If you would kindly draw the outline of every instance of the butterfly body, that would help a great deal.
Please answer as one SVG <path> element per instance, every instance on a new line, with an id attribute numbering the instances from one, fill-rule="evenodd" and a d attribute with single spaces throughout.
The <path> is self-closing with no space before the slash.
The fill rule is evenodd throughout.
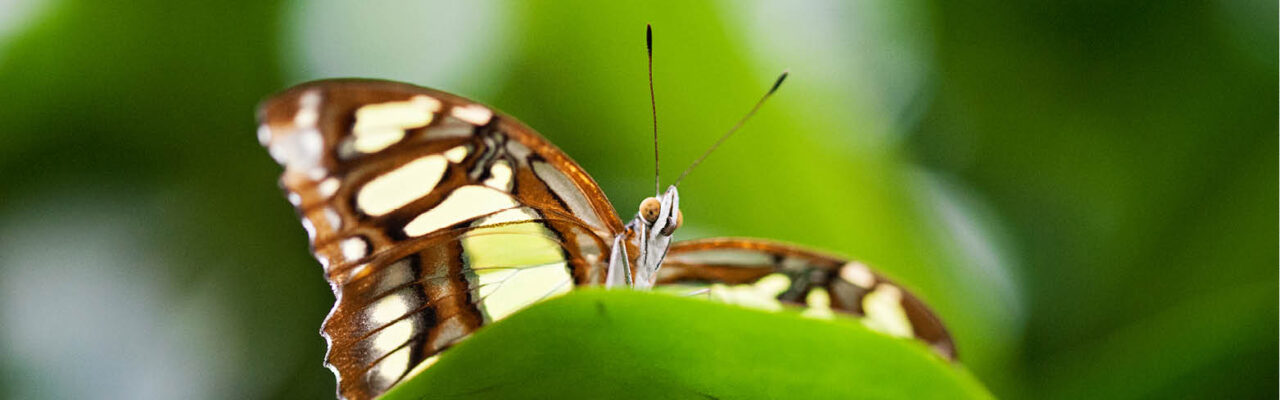
<path id="1" fill-rule="evenodd" d="M 782 302 L 805 304 L 819 291 L 825 292 L 830 309 L 871 317 L 887 306 L 883 325 L 900 335 L 920 337 L 948 358 L 955 356 L 951 340 L 936 317 L 913 296 L 863 267 L 849 267 L 842 260 L 789 246 L 750 239 L 671 242 L 683 219 L 675 186 L 643 202 L 635 217 L 624 225 L 595 181 L 564 153 L 521 122 L 468 99 L 435 90 L 389 81 L 343 79 L 311 82 L 286 90 L 261 104 L 258 139 L 284 168 L 280 184 L 297 211 L 336 300 L 320 331 L 330 345 L 325 363 L 338 376 L 340 398 L 372 398 L 433 364 L 438 353 L 480 328 L 528 305 L 579 286 L 650 288 L 656 285 L 719 285 L 758 286 L 762 279 L 776 287 L 763 292 Z"/>
<path id="2" fill-rule="evenodd" d="M 656 281 L 658 271 L 671 244 L 673 232 L 682 222 L 682 215 L 679 209 L 679 197 L 677 188 L 671 185 L 661 198 L 651 197 L 642 202 L 641 209 L 637 214 L 626 226 L 626 233 L 615 237 L 609 262 L 606 287 L 630 286 L 639 289 L 647 289 L 653 287 Z M 628 247 L 637 248 L 637 254 L 633 259 L 627 252 Z"/>

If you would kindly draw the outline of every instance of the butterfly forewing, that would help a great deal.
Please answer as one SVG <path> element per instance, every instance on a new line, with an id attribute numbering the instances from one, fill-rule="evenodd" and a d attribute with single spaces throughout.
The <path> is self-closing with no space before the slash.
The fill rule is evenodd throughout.
<path id="1" fill-rule="evenodd" d="M 579 166 L 531 129 L 482 105 L 441 92 L 400 83 L 364 80 L 329 80 L 300 85 L 269 99 L 259 110 L 259 139 L 285 170 L 280 183 L 297 210 L 337 300 L 321 331 L 330 344 L 326 362 L 339 378 L 339 395 L 346 398 L 371 398 L 431 364 L 434 355 L 484 325 L 529 304 L 583 284 L 603 283 L 610 240 L 624 228 L 602 192 Z"/>
<path id="2" fill-rule="evenodd" d="M 895 336 L 914 337 L 926 343 L 939 354 L 949 359 L 956 359 L 956 351 L 952 339 L 938 317 L 918 298 L 861 263 L 786 244 L 756 239 L 732 238 L 716 238 L 677 242 L 670 247 L 658 277 L 659 285 L 675 286 L 708 287 L 710 296 L 719 300 L 750 306 L 774 308 L 783 303 L 807 306 L 806 313 L 817 315 L 834 310 L 862 317 L 869 327 Z"/>

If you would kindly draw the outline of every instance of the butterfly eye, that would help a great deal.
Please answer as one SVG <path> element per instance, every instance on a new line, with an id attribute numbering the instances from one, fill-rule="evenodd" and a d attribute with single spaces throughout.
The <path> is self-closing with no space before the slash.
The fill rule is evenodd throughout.
<path id="1" fill-rule="evenodd" d="M 642 201 L 639 210 L 640 214 L 644 220 L 651 224 L 657 220 L 661 207 L 660 201 L 654 197 L 649 197 Z"/>

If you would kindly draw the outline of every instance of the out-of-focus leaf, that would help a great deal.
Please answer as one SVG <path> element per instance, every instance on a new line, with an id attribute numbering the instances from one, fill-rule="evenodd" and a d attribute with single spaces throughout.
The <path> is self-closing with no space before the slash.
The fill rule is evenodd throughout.
<path id="1" fill-rule="evenodd" d="M 1019 244 L 1029 319 L 1021 353 L 1029 382 L 1027 395 L 1041 397 L 1058 390 L 1073 398 L 1160 398 L 1162 393 L 1242 394 L 1238 397 L 1274 396 L 1274 388 L 1254 389 L 1257 381 L 1276 381 L 1277 211 L 1276 30 L 1274 1 L 1226 7 L 1215 2 L 1018 2 L 984 1 L 963 4 L 935 0 L 938 71 L 943 82 L 914 142 L 924 164 L 951 172 L 991 199 Z M 1266 282 L 1256 306 L 1236 307 L 1241 301 L 1223 301 L 1225 291 L 1254 286 Z M 1206 327 L 1193 316 L 1233 315 L 1234 326 Z M 1222 372 L 1213 361 L 1243 367 L 1252 374 Z M 1163 329 L 1144 329 L 1145 321 L 1163 321 Z M 1270 57 L 1256 57 L 1255 48 L 1265 48 Z M 1261 32 L 1242 41 L 1238 33 Z M 1224 334 L 1205 334 L 1202 329 L 1220 329 Z"/>
<path id="2" fill-rule="evenodd" d="M 1044 397 L 1071 399 L 1094 397 L 1109 398 L 1139 398 L 1149 394 L 1163 392 L 1165 387 L 1177 387 L 1188 378 L 1225 368 L 1240 376 L 1252 376 L 1266 369 L 1252 366 L 1249 357 L 1261 354 L 1275 355 L 1265 343 L 1276 336 L 1274 330 L 1261 329 L 1274 315 L 1274 285 L 1269 282 L 1242 287 L 1222 288 L 1206 291 L 1205 295 L 1183 301 L 1166 311 L 1137 321 L 1102 340 L 1051 360 L 1055 373 L 1045 379 L 1042 385 Z M 1247 398 L 1250 391 L 1273 383 L 1260 382 L 1232 390 L 1194 385 L 1182 388 L 1176 393 L 1177 397 L 1200 398 Z M 1232 364 L 1238 368 L 1224 367 Z"/>
<path id="3" fill-rule="evenodd" d="M 945 361 L 914 340 L 891 337 L 869 330 L 853 319 L 818 320 L 792 312 L 770 313 L 701 300 L 650 293 L 594 290 L 578 292 L 534 306 L 486 328 L 443 354 L 435 365 L 387 395 L 384 399 L 449 398 L 607 398 L 619 399 L 880 398 L 942 399 L 991 398 L 984 388 L 960 365 Z"/>

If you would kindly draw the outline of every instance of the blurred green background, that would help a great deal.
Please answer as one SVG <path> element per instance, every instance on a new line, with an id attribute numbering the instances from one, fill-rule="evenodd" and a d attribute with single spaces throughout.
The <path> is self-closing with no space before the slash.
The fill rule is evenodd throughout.
<path id="1" fill-rule="evenodd" d="M 966 365 L 998 396 L 1012 398 L 1273 397 L 1277 386 L 1277 3 L 1257 0 L 1168 2 L 1085 0 L 1042 2 L 887 0 L 780 2 L 366 2 L 6 0 L 0 8 L 0 396 L 15 398 L 322 398 L 333 396 L 333 376 L 321 366 L 325 343 L 316 332 L 333 299 L 275 182 L 280 170 L 255 141 L 254 106 L 267 95 L 304 80 L 348 76 L 396 79 L 462 94 L 520 117 L 589 170 L 625 217 L 653 188 L 643 33 L 646 22 L 655 27 L 655 75 L 665 182 L 669 182 L 762 94 L 777 73 L 789 67 L 792 77 L 760 114 L 681 185 L 686 225 L 678 237 L 755 236 L 797 242 L 866 260 L 930 302 L 950 326 Z"/>

